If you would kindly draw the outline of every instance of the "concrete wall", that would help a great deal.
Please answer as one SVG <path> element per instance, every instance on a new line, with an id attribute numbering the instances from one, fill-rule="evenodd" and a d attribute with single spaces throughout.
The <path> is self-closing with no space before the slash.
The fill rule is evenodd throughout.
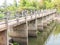
<path id="1" fill-rule="evenodd" d="M 0 45 L 7 45 L 7 36 L 6 31 L 2 31 L 1 33 L 0 31 Z"/>

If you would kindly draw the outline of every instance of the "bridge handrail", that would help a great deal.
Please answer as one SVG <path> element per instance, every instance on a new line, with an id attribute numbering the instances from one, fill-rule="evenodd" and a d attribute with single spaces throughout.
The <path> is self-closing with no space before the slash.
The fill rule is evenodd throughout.
<path id="1" fill-rule="evenodd" d="M 7 25 L 6 27 L 7 23 L 8 25 L 12 25 L 12 23 L 15 27 L 17 24 L 20 24 L 25 23 L 25 17 L 18 18 L 18 17 L 17 15 L 16 19 L 10 20 L 9 21 L 7 17 L 5 20 L 6 20 L 5 24 L 3 21 L 3 24 L 0 24 L 0 31 L 6 30 L 7 29 Z M 42 13 L 39 14 L 41 15 L 36 15 L 37 17 L 38 18 L 49 15 L 53 13 L 56 13 L 56 10 L 50 10 L 50 11 Z M 35 19 L 35 15 L 30 15 L 26 17 L 29 22 L 30 21 Z M 14 25 L 13 23 L 14 20 Z M 48 12 L 49 12 L 49 13 L 48 14 Z M 27 17 L 28 17 L 29 18 L 27 18 Z M 31 20 L 31 18 L 32 18 L 32 19 Z M 2 22 L 1 21 L 1 23 L 2 23 Z M 17 23 L 16 24 L 16 22 L 17 22 Z M 18 23 L 18 22 L 19 22 L 20 23 Z"/>
<path id="2" fill-rule="evenodd" d="M 50 13 L 51 14 L 50 12 L 54 13 L 53 10 L 48 10 L 48 12 L 46 12 L 46 10 L 42 10 L 41 11 L 39 10 L 39 12 L 37 12 L 37 14 L 41 15 L 39 14 Z M 8 19 L 13 18 L 14 16 L 11 17 L 9 17 L 11 15 L 9 14 L 6 16 L 6 14 L 5 14 L 5 17 L 3 17 L 2 19 L 6 19 L 8 17 Z M 18 17 L 18 18 L 21 18 L 21 17 L 19 17 L 19 14 L 18 15 L 15 14 L 15 18 L 17 18 Z M 4 24 L 5 21 L 2 21 L 0 22 L 0 26 L 1 24 Z M 31 15 L 34 15 L 34 14 L 31 14 L 30 16 L 32 17 Z M 7 13 L 10 13 L 10 12 L 7 12 Z M 12 22 L 8 20 L 9 22 Z M 31 11 L 31 13 L 33 12 Z M 29 16 L 29 14 L 27 16 Z M 49 12 L 49 11 L 51 11 Z M 23 13 L 22 14 L 23 15 Z M 39 12 L 40 12 L 40 13 Z M 46 15 L 47 15 L 47 14 Z M 45 15 L 44 15 L 45 16 Z M 23 16 L 22 17 L 23 17 Z"/>

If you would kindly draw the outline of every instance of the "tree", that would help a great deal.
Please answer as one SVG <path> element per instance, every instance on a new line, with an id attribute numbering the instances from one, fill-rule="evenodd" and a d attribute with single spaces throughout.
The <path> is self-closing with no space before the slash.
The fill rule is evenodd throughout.
<path id="1" fill-rule="evenodd" d="M 54 0 L 53 3 L 55 4 L 55 8 L 59 11 L 57 12 L 60 12 L 60 0 Z"/>
<path id="2" fill-rule="evenodd" d="M 47 9 L 51 9 L 55 7 L 55 4 L 50 0 L 45 0 L 45 8 Z"/>
<path id="3" fill-rule="evenodd" d="M 21 0 L 20 3 L 20 4 L 19 8 L 26 9 L 30 9 L 28 10 L 33 9 L 40 9 L 40 2 L 39 2 L 36 0 L 31 0 L 33 1 L 27 0 Z"/>
<path id="4" fill-rule="evenodd" d="M 24 6 L 23 7 L 26 5 L 27 0 L 21 0 L 20 2 L 20 6 Z"/>
<path id="5" fill-rule="evenodd" d="M 16 8 L 17 6 L 17 2 L 18 1 L 14 0 L 14 4 Z"/>

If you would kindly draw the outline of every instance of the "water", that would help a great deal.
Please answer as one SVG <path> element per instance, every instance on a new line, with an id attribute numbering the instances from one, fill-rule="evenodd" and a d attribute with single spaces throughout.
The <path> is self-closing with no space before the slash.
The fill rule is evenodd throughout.
<path id="1" fill-rule="evenodd" d="M 57 24 L 56 27 L 50 35 L 44 45 L 60 45 L 60 24 Z"/>
<path id="2" fill-rule="evenodd" d="M 29 39 L 28 44 L 29 45 L 43 45 L 47 39 L 49 35 L 50 35 L 54 28 L 53 24 L 55 24 L 53 23 L 51 24 L 49 24 L 51 25 L 47 27 L 49 28 L 45 28 L 43 32 L 39 32 L 37 35 L 37 37 L 32 37 L 34 38 L 30 37 L 29 37 L 28 41 Z"/>
<path id="3" fill-rule="evenodd" d="M 34 37 L 32 38 L 32 37 L 29 37 L 28 40 L 30 40 L 28 41 L 28 45 L 49 45 L 50 42 L 49 41 L 51 41 L 53 43 L 54 41 L 52 41 L 52 39 L 55 40 L 53 39 L 56 33 L 55 32 L 60 32 L 58 31 L 58 26 L 57 26 L 57 29 L 55 28 L 54 23 L 50 24 L 50 26 L 48 26 L 48 28 L 45 28 L 43 32 L 40 32 L 37 34 L 37 37 L 34 38 Z M 58 25 L 60 25 L 58 24 Z M 51 35 L 49 36 L 49 35 Z M 56 29 L 56 30 L 55 30 Z M 51 32 L 52 32 L 52 33 Z M 53 35 L 54 34 L 54 35 Z M 50 39 L 50 40 L 49 40 Z M 51 44 L 50 45 L 51 45 Z M 52 45 L 53 45 L 53 44 Z"/>

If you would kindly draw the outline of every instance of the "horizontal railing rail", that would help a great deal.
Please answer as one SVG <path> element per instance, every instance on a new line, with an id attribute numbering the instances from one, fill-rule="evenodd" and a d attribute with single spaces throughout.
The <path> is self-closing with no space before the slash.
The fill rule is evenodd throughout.
<path id="1" fill-rule="evenodd" d="M 26 13 L 27 16 L 31 16 L 32 18 L 32 14 L 33 16 L 35 12 L 35 15 L 39 14 L 37 15 L 44 14 L 41 16 L 45 15 L 46 12 L 46 16 L 48 12 L 48 15 L 53 13 L 57 11 L 55 9 L 53 10 L 40 10 L 36 11 L 30 10 L 30 14 L 28 10 L 25 11 L 24 9 L 25 12 L 23 12 L 23 10 L 20 15 L 19 12 L 17 12 L 13 15 L 11 15 L 11 13 L 9 11 L 5 13 L 8 13 L 3 15 L 6 15 L 2 18 L 0 18 L 1 22 L 0 20 L 0 25 L 5 23 L 5 19 L 8 18 L 8 22 L 11 22 L 11 20 L 16 19 L 17 21 L 16 17 L 17 18 L 25 17 L 25 13 Z"/>
<path id="2" fill-rule="evenodd" d="M 34 18 L 38 18 L 50 15 L 56 13 L 56 9 L 52 9 L 54 10 L 40 10 L 42 11 L 38 10 L 39 11 L 33 10 L 35 11 L 30 10 L 30 12 L 27 10 L 22 11 L 21 14 L 17 11 L 15 12 L 14 16 L 11 16 L 11 13 L 9 11 L 4 13 L 5 15 L 5 17 L 1 19 L 5 20 L 3 21 L 1 21 L 0 24 L 0 31 L 2 29 L 3 30 L 6 29 L 6 25 L 8 25 L 12 24 L 10 25 L 18 23 L 17 24 L 27 23 L 25 22 L 26 20 L 25 21 L 26 17 L 28 22 L 29 21 L 36 19 Z M 14 17 L 14 18 L 13 19 L 13 17 Z M 4 27 L 2 27 L 2 26 L 3 26 Z M 3 29 L 3 28 L 4 28 L 5 29 Z"/>

